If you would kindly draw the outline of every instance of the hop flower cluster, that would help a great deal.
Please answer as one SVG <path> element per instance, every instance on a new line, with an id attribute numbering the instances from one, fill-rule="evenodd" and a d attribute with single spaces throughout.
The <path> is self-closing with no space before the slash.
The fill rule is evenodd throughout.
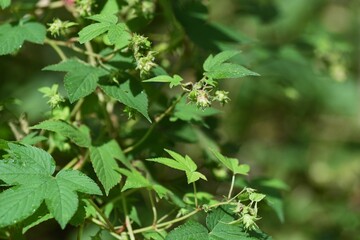
<path id="1" fill-rule="evenodd" d="M 228 96 L 228 92 L 220 90 L 217 90 L 213 96 L 211 93 L 214 87 L 215 86 L 207 84 L 205 80 L 199 80 L 201 81 L 194 83 L 196 84 L 188 84 L 186 87 L 184 84 L 183 89 L 184 89 L 189 92 L 188 93 L 187 98 L 189 102 L 194 103 L 195 103 L 197 107 L 204 110 L 205 109 L 211 106 L 212 102 L 217 101 L 221 103 L 223 105 L 231 100 Z M 188 89 L 188 86 L 190 86 L 190 89 Z"/>
<path id="2" fill-rule="evenodd" d="M 156 67 L 155 58 L 155 52 L 151 50 L 151 43 L 146 37 L 136 34 L 134 34 L 129 45 L 129 46 L 132 50 L 134 54 L 134 57 L 136 61 L 136 67 L 140 72 L 140 76 L 147 76 L 148 74 L 155 65 Z"/>
<path id="3" fill-rule="evenodd" d="M 76 25 L 76 23 L 67 21 L 61 21 L 61 20 L 57 18 L 53 20 L 53 22 L 48 24 L 48 30 L 52 36 L 56 37 L 60 35 L 64 35 L 66 34 L 66 30 L 70 27 Z"/>
<path id="4" fill-rule="evenodd" d="M 155 1 L 153 0 L 128 0 L 126 1 L 128 5 L 128 6 L 132 11 L 135 16 L 142 16 L 146 19 L 151 19 L 154 17 L 155 7 Z M 131 11 L 127 11 L 130 12 L 132 12 Z"/>
<path id="5" fill-rule="evenodd" d="M 92 11 L 92 7 L 94 3 L 94 0 L 76 0 L 75 5 L 76 3 L 76 10 L 80 16 L 87 16 L 91 15 Z"/>

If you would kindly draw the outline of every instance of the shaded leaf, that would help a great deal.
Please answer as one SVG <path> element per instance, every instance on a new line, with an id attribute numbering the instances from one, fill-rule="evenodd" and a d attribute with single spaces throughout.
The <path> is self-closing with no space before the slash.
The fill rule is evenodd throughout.
<path id="1" fill-rule="evenodd" d="M 77 145 L 81 147 L 90 147 L 91 145 L 91 139 L 88 130 L 85 131 L 70 124 L 64 121 L 60 120 L 46 120 L 36 125 L 31 127 L 31 129 L 42 129 L 55 132 L 63 136 L 68 138 Z"/>
<path id="2" fill-rule="evenodd" d="M 238 164 L 238 159 L 226 157 L 216 150 L 214 149 L 210 149 L 217 159 L 221 162 L 234 174 L 240 174 L 247 175 L 248 171 L 249 173 L 250 167 L 246 164 Z"/>

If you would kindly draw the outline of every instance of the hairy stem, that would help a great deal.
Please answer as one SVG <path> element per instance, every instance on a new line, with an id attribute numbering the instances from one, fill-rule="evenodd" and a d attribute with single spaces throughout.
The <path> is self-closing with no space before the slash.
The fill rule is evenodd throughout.
<path id="1" fill-rule="evenodd" d="M 53 48 L 53 49 L 63 61 L 67 59 L 66 55 L 64 53 L 58 45 L 53 40 L 49 39 L 46 38 L 44 42 L 45 43 L 49 45 L 49 46 Z"/>
<path id="2" fill-rule="evenodd" d="M 235 180 L 235 174 L 233 174 L 230 188 L 228 195 L 228 199 L 230 199 L 232 194 L 233 189 Z"/>
<path id="3" fill-rule="evenodd" d="M 110 221 L 100 208 L 92 201 L 94 200 L 89 199 L 89 203 L 94 207 L 97 212 L 105 222 L 107 226 L 107 228 L 113 232 L 115 232 L 115 231 L 114 227 Z"/>
<path id="4" fill-rule="evenodd" d="M 153 225 L 155 226 L 157 222 L 157 212 L 154 202 L 151 190 L 148 190 L 149 196 L 150 201 L 153 214 Z"/>
<path id="5" fill-rule="evenodd" d="M 122 205 L 124 213 L 125 213 L 125 223 L 127 231 L 128 234 L 131 240 L 135 240 L 135 238 L 132 228 L 131 222 L 129 217 L 128 212 L 126 201 L 126 199 L 122 191 L 121 193 L 122 201 Z"/>

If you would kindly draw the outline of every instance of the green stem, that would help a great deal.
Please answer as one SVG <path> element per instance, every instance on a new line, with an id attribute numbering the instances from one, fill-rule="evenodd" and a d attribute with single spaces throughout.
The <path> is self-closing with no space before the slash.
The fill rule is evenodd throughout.
<path id="1" fill-rule="evenodd" d="M 170 221 L 159 224 L 155 226 L 152 225 L 147 227 L 142 228 L 134 230 L 133 233 L 136 234 L 143 232 L 144 232 L 158 228 L 161 228 L 184 220 L 201 211 L 201 209 L 195 209 L 195 210 L 179 218 L 174 219 Z"/>
<path id="2" fill-rule="evenodd" d="M 84 102 L 84 98 L 81 98 L 75 105 L 70 114 L 70 118 L 74 118 L 79 111 L 81 107 Z"/>
<path id="3" fill-rule="evenodd" d="M 126 199 L 123 192 L 121 192 L 122 201 L 122 205 L 124 213 L 125 213 L 125 223 L 128 235 L 129 235 L 131 240 L 135 240 L 135 237 L 133 232 L 131 223 L 130 219 L 128 215 L 128 211 L 126 201 Z"/>
<path id="4" fill-rule="evenodd" d="M 66 55 L 64 53 L 61 49 L 53 40 L 49 39 L 45 39 L 44 43 L 45 43 L 52 47 L 61 59 L 62 61 L 63 59 L 63 61 L 67 59 Z"/>
<path id="5" fill-rule="evenodd" d="M 143 137 L 135 144 L 123 150 L 123 151 L 125 154 L 130 152 L 137 148 L 138 147 L 147 139 L 154 129 L 164 117 L 171 113 L 171 111 L 175 108 L 176 104 L 180 101 L 182 97 L 185 93 L 184 93 L 176 99 L 172 104 L 172 105 L 167 108 L 161 115 L 156 118 L 155 118 L 154 122 L 151 126 L 147 131 Z"/>
<path id="6" fill-rule="evenodd" d="M 153 215 L 153 225 L 155 226 L 157 222 L 157 212 L 154 202 L 152 195 L 152 194 L 151 190 L 148 190 L 150 202 L 151 204 Z"/>
<path id="7" fill-rule="evenodd" d="M 195 205 L 197 209 L 198 207 L 198 202 L 197 195 L 197 191 L 195 182 L 193 182 L 194 195 Z"/>
<path id="8" fill-rule="evenodd" d="M 83 233 L 83 229 L 84 225 L 82 223 L 79 227 L 77 236 L 77 240 L 81 240 L 82 238 Z"/>
<path id="9" fill-rule="evenodd" d="M 97 212 L 105 222 L 107 226 L 107 227 L 110 231 L 115 232 L 115 230 L 111 222 L 110 221 L 100 208 L 90 199 L 89 198 L 89 203 L 94 207 Z"/>
<path id="10" fill-rule="evenodd" d="M 233 174 L 230 188 L 228 195 L 228 199 L 230 199 L 232 194 L 233 189 L 235 180 L 235 174 Z"/>

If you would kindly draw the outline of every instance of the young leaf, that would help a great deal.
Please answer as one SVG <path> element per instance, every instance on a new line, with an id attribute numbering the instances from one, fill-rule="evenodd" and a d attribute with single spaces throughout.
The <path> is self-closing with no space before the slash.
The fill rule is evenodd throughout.
<path id="1" fill-rule="evenodd" d="M 28 22 L 21 25 L 13 26 L 7 23 L 0 26 L 0 55 L 4 55 L 12 53 L 21 48 L 24 42 L 27 41 L 38 44 L 43 44 L 46 34 L 46 28 L 42 24 L 34 22 Z"/>
<path id="2" fill-rule="evenodd" d="M 162 75 L 151 78 L 143 81 L 144 82 L 166 82 L 170 83 L 170 88 L 180 85 L 180 84 L 183 79 L 183 78 L 178 75 L 175 74 L 173 77 L 171 77 L 167 75 Z"/>
<path id="3" fill-rule="evenodd" d="M 222 155 L 221 153 L 214 149 L 210 149 L 217 159 L 221 162 L 234 174 L 240 174 L 247 175 L 248 171 L 249 173 L 250 168 L 248 165 L 244 164 L 239 165 L 238 162 L 238 160 L 234 158 L 229 158 Z"/>
<path id="4" fill-rule="evenodd" d="M 144 90 L 138 85 L 132 81 L 128 80 L 118 85 L 112 84 L 113 85 L 104 84 L 100 84 L 100 88 L 109 96 L 114 98 L 127 106 L 136 110 L 142 114 L 149 122 L 151 122 L 150 118 L 148 114 L 148 98 Z"/>
<path id="5" fill-rule="evenodd" d="M 103 186 L 105 190 L 106 195 L 108 195 L 111 188 L 120 182 L 121 176 L 116 170 L 118 166 L 115 159 L 114 152 L 114 146 L 109 142 L 99 147 L 90 147 L 90 157 L 93 167 L 98 178 Z"/>
<path id="6" fill-rule="evenodd" d="M 166 152 L 173 157 L 173 159 L 169 158 L 165 158 L 161 157 L 157 158 L 147 159 L 149 161 L 160 163 L 172 168 L 183 171 L 186 173 L 188 184 L 189 184 L 198 180 L 201 178 L 202 179 L 207 180 L 205 176 L 199 172 L 196 171 L 197 167 L 193 160 L 188 156 L 183 157 L 179 154 L 170 150 L 165 149 Z"/>
<path id="7" fill-rule="evenodd" d="M 131 171 L 123 168 L 118 168 L 117 171 L 127 177 L 126 181 L 122 189 L 122 191 L 124 191 L 128 189 L 139 188 L 143 188 L 150 187 L 151 185 L 151 184 L 148 179 L 147 179 L 140 173 L 137 170 L 133 169 Z"/>
<path id="8" fill-rule="evenodd" d="M 204 73 L 207 77 L 215 79 L 234 78 L 238 78 L 248 76 L 258 76 L 260 75 L 256 73 L 251 71 L 240 65 L 231 63 L 221 63 L 223 64 L 213 66 L 210 71 Z"/>
<path id="9" fill-rule="evenodd" d="M 64 83 L 65 89 L 69 97 L 70 102 L 72 103 L 79 99 L 88 95 L 92 93 L 96 89 L 99 78 L 108 74 L 104 69 L 94 67 L 87 64 L 79 60 L 74 59 L 70 59 L 53 65 L 48 66 L 42 69 L 45 70 L 58 71 L 67 72 L 64 79 Z"/>
<path id="10" fill-rule="evenodd" d="M 203 65 L 204 72 L 205 71 L 211 71 L 213 67 L 221 65 L 221 64 L 240 53 L 240 51 L 230 50 L 225 51 L 221 52 L 213 57 L 211 54 L 205 61 Z"/>
<path id="11" fill-rule="evenodd" d="M 41 129 L 51 131 L 53 131 L 63 136 L 68 138 L 77 145 L 81 147 L 90 147 L 91 145 L 91 140 L 90 135 L 87 129 L 85 130 L 76 127 L 64 121 L 60 120 L 46 120 L 30 128 L 33 129 Z"/>
<path id="12" fill-rule="evenodd" d="M 0 0 L 0 6 L 3 10 L 4 9 L 9 6 L 10 6 L 11 2 L 11 0 Z"/>

